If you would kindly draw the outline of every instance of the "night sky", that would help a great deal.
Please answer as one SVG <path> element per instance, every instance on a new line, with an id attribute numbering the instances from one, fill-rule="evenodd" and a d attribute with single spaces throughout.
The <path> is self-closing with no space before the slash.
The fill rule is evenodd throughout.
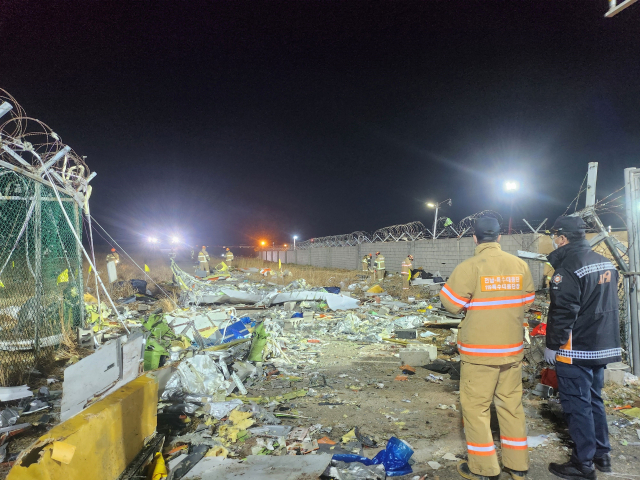
<path id="1" fill-rule="evenodd" d="M 640 3 L 606 20 L 607 0 L 501 1 L 267 1 L 3 1 L 0 14 L 0 86 L 10 92 L 30 115 L 46 122 L 97 171 L 91 205 L 95 218 L 123 242 L 177 232 L 192 245 L 255 244 L 262 239 L 288 244 L 295 233 L 301 239 L 366 230 L 417 220 L 430 226 L 434 214 L 423 203 L 452 197 L 454 205 L 443 212 L 455 221 L 482 209 L 496 209 L 508 216 L 510 201 L 502 190 L 502 181 L 512 177 L 523 184 L 513 207 L 517 218 L 541 219 L 562 214 L 579 189 L 590 161 L 599 161 L 598 198 L 623 186 L 623 168 L 637 166 L 640 153 Z"/>

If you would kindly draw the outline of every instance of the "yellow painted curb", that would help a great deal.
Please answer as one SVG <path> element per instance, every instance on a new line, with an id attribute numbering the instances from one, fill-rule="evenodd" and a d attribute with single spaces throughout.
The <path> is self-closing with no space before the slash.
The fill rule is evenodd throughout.
<path id="1" fill-rule="evenodd" d="M 77 415 L 53 428 L 27 449 L 21 453 L 6 480 L 112 480 L 118 477 L 144 446 L 145 439 L 155 432 L 157 423 L 158 384 L 154 375 L 144 375 L 122 387 Z M 52 456 L 64 461 L 53 460 Z"/>

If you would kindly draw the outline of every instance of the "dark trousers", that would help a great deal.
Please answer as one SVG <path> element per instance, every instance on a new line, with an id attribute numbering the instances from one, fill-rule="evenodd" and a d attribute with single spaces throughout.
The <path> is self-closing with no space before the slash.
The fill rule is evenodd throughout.
<path id="1" fill-rule="evenodd" d="M 592 366 L 585 366 L 561 363 L 556 364 L 560 399 L 567 422 L 570 435 L 575 445 L 571 460 L 574 463 L 590 468 L 594 457 L 601 457 L 609 452 L 610 448 L 605 410 L 601 396 L 601 392 L 604 382 L 604 365 Z"/>

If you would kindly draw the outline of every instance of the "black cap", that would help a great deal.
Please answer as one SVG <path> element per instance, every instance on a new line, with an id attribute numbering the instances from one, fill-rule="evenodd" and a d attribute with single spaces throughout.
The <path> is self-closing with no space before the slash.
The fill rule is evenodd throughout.
<path id="1" fill-rule="evenodd" d="M 476 220 L 474 226 L 474 233 L 477 238 L 481 239 L 489 237 L 497 237 L 500 233 L 500 225 L 497 219 L 493 217 L 481 217 Z"/>
<path id="2" fill-rule="evenodd" d="M 551 232 L 555 234 L 561 234 L 569 232 L 584 232 L 587 228 L 586 224 L 581 217 L 573 216 L 560 216 L 554 223 L 553 227 L 551 228 Z"/>

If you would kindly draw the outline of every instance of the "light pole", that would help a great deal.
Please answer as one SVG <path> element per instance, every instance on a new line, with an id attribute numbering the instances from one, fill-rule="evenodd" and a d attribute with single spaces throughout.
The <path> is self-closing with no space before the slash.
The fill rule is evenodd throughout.
<path id="1" fill-rule="evenodd" d="M 510 209 L 509 225 L 508 234 L 511 235 L 512 231 L 512 215 L 514 199 L 515 192 L 519 191 L 520 183 L 514 180 L 508 180 L 503 183 L 503 188 L 506 193 L 511 196 Z"/>
<path id="2" fill-rule="evenodd" d="M 441 202 L 437 203 L 430 202 L 425 205 L 429 208 L 435 208 L 435 215 L 432 235 L 434 241 L 436 238 L 436 233 L 438 216 L 439 206 L 443 204 L 444 203 L 448 203 L 449 206 L 453 205 L 452 204 L 452 199 L 448 199 Z"/>
<path id="3" fill-rule="evenodd" d="M 294 235 L 293 237 L 294 243 L 294 251 L 296 248 L 296 241 L 298 237 L 296 236 L 298 235 Z"/>

